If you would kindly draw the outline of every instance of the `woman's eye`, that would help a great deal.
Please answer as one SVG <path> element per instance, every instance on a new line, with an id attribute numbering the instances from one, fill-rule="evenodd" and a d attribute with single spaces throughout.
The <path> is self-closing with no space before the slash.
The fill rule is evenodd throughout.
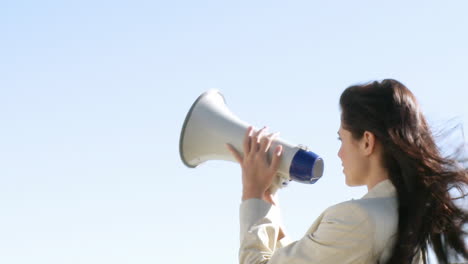
<path id="1" fill-rule="evenodd" d="M 343 140 L 339 137 L 336 138 L 340 141 Z"/>

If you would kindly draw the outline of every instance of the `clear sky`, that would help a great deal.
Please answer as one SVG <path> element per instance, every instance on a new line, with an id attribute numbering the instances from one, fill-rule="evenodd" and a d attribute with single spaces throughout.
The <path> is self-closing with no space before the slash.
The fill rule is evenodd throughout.
<path id="1" fill-rule="evenodd" d="M 225 97 L 229 108 L 245 121 L 257 126 L 267 125 L 291 142 L 306 145 L 325 159 L 324 177 L 314 185 L 292 184 L 280 193 L 284 221 L 291 237 L 299 239 L 318 215 L 329 205 L 364 195 L 367 189 L 346 187 L 338 156 L 339 96 L 347 86 L 377 79 L 395 78 L 407 85 L 417 96 L 429 120 L 443 128 L 451 118 L 467 127 L 468 119 L 467 94 L 468 24 L 467 1 L 271 1 L 260 0 L 242 1 L 0 1 L 0 263 L 16 264 L 111 263 L 237 263 L 238 237 L 238 208 L 240 201 L 240 168 L 233 162 L 211 161 L 196 169 L 185 168 L 179 157 L 179 135 L 186 114 L 194 100 L 207 89 L 217 88 Z"/>

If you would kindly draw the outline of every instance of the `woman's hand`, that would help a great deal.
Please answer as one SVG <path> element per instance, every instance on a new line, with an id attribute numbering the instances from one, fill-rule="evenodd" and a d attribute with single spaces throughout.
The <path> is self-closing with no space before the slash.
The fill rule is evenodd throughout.
<path id="1" fill-rule="evenodd" d="M 265 135 L 267 129 L 265 127 L 255 132 L 252 127 L 249 127 L 244 138 L 243 145 L 244 155 L 240 154 L 232 145 L 227 144 L 228 148 L 239 163 L 242 169 L 242 176 L 243 192 L 242 199 L 243 201 L 251 198 L 258 198 L 274 204 L 274 201 L 272 196 L 268 190 L 271 185 L 278 170 L 279 165 L 282 152 L 282 148 L 281 144 L 276 147 L 270 163 L 268 159 L 268 151 L 272 142 L 277 135 L 278 134 L 273 134 Z"/>

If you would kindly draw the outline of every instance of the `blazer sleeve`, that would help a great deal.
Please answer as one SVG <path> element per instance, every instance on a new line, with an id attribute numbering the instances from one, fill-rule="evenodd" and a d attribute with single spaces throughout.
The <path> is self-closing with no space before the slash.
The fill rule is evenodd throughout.
<path id="1" fill-rule="evenodd" d="M 241 226 L 239 258 L 240 264 L 310 264 L 317 263 L 321 264 L 376 263 L 378 258 L 374 252 L 374 233 L 375 225 L 364 208 L 357 204 L 350 201 L 330 207 L 322 213 L 302 239 L 289 244 L 283 247 L 281 241 L 278 242 L 279 229 L 280 225 L 278 208 L 259 199 L 251 199 L 241 203 L 240 214 L 240 220 Z"/>

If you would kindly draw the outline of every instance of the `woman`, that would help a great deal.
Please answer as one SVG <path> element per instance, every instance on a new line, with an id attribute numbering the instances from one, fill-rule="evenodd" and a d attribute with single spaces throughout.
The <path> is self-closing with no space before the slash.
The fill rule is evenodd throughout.
<path id="1" fill-rule="evenodd" d="M 243 192 L 240 212 L 241 230 L 240 263 L 267 263 L 271 264 L 288 263 L 331 263 L 335 264 L 352 263 L 426 263 L 428 249 L 432 246 L 439 263 L 460 262 L 468 260 L 468 254 L 463 227 L 468 218 L 467 212 L 457 206 L 448 191 L 455 187 L 465 198 L 464 189 L 468 183 L 468 170 L 462 167 L 454 160 L 442 157 L 414 95 L 400 82 L 391 79 L 364 85 L 351 86 L 343 92 L 340 99 L 341 115 L 341 124 L 338 134 L 342 144 L 338 154 L 342 162 L 347 186 L 367 185 L 368 193 L 361 199 L 344 202 L 333 206 L 324 211 L 313 224 L 302 239 L 290 243 L 279 223 L 279 212 L 275 198 L 268 190 L 277 171 L 282 149 L 280 145 L 276 148 L 270 163 L 266 154 L 275 135 L 266 135 L 266 128 L 255 131 L 249 127 L 243 143 L 244 155 L 229 145 L 230 150 L 241 165 L 242 171 Z"/>

